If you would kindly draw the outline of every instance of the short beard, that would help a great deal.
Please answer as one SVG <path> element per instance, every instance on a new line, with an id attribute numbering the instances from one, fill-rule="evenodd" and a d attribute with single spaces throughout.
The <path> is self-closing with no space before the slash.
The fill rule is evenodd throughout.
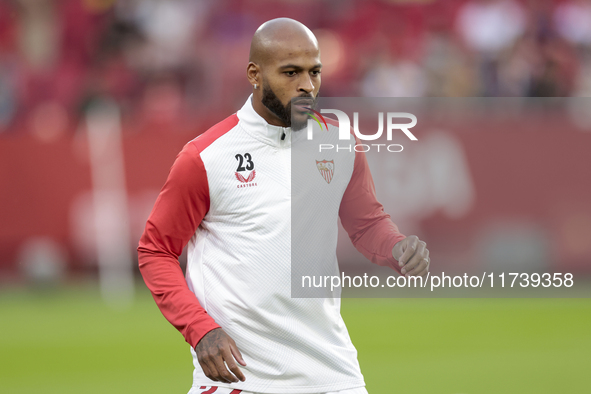
<path id="1" fill-rule="evenodd" d="M 292 123 L 291 109 L 291 100 L 285 107 L 271 88 L 263 83 L 263 93 L 262 102 L 265 107 L 281 120 L 286 127 L 291 127 L 293 131 L 298 131 L 304 128 L 307 124 L 307 120 L 303 122 Z M 311 95 L 302 95 L 301 97 L 311 98 Z M 314 99 L 314 104 L 316 100 Z"/>

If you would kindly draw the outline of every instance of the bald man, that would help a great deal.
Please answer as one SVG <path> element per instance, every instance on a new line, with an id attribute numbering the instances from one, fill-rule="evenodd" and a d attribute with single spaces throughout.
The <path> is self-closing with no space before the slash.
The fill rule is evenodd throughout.
<path id="1" fill-rule="evenodd" d="M 365 385 L 353 346 L 341 316 L 339 298 L 291 298 L 291 152 L 292 142 L 301 139 L 301 131 L 308 119 L 308 109 L 315 104 L 321 81 L 320 52 L 316 38 L 306 26 L 292 19 L 280 18 L 265 22 L 254 34 L 246 73 L 254 91 L 241 109 L 187 144 L 177 157 L 147 223 L 138 248 L 140 270 L 161 312 L 182 334 L 191 347 L 195 369 L 190 394 L 315 393 L 366 394 Z M 298 212 L 322 234 L 336 234 L 338 216 L 357 248 L 374 263 L 391 267 L 406 275 L 426 275 L 428 268 L 428 249 L 416 236 L 403 236 L 376 200 L 370 173 L 363 153 L 354 152 L 337 158 L 340 171 L 329 180 L 319 176 L 315 166 L 309 176 L 310 182 L 328 182 L 321 200 L 330 204 L 323 210 L 335 220 L 317 221 L 313 212 L 305 209 Z M 326 243 L 332 264 L 336 266 L 336 237 L 328 237 Z M 189 248 L 185 278 L 177 260 L 186 244 Z"/>

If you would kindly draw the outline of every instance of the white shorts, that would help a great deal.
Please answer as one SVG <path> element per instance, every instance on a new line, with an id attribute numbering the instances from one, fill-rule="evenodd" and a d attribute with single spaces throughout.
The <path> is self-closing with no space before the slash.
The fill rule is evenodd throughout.
<path id="1" fill-rule="evenodd" d="M 261 393 L 256 393 L 239 390 L 240 389 L 223 388 L 215 386 L 203 386 L 199 387 L 192 387 L 188 394 L 246 394 L 259 394 Z M 360 387 L 359 388 L 349 389 L 335 392 L 319 393 L 316 394 L 368 394 L 368 393 L 365 387 Z"/>

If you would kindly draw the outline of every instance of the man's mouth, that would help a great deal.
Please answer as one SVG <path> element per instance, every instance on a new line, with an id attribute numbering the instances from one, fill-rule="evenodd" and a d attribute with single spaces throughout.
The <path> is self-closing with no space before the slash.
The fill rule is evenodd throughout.
<path id="1" fill-rule="evenodd" d="M 310 112 L 314 102 L 315 101 L 311 98 L 307 98 L 305 99 L 300 99 L 296 101 L 293 102 L 293 106 L 296 107 L 299 112 Z"/>

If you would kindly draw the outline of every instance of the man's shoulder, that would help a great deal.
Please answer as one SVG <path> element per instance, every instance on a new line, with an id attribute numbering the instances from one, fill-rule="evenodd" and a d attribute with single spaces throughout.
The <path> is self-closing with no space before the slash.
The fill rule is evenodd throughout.
<path id="1" fill-rule="evenodd" d="M 212 144 L 218 139 L 227 133 L 234 128 L 235 128 L 239 121 L 239 119 L 236 113 L 234 113 L 220 122 L 213 126 L 203 133 L 194 139 L 189 142 L 188 145 L 193 145 L 200 153 Z"/>

